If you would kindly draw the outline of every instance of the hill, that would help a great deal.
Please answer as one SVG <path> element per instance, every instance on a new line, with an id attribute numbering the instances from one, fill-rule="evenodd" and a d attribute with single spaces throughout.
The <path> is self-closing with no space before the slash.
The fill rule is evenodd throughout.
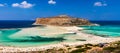
<path id="1" fill-rule="evenodd" d="M 88 20 L 79 18 L 72 17 L 65 15 L 60 15 L 58 16 L 51 17 L 41 18 L 37 18 L 35 24 L 48 25 L 61 26 L 70 26 L 83 25 L 91 25 L 91 24 Z"/>

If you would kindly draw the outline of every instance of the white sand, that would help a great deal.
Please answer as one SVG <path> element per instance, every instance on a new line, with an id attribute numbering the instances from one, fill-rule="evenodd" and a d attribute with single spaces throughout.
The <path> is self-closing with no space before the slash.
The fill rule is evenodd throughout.
<path id="1" fill-rule="evenodd" d="M 47 37 L 45 36 L 49 37 L 53 37 L 54 36 L 55 38 L 55 35 L 60 34 L 68 33 L 68 31 L 59 27 L 49 26 L 47 26 L 43 28 L 41 27 L 37 27 L 29 28 L 25 28 L 20 31 L 16 33 L 11 35 L 10 38 L 15 38 L 13 37 L 18 38 L 16 37 L 20 38 L 18 37 L 29 36 L 38 36 Z"/>
<path id="2" fill-rule="evenodd" d="M 82 38 L 86 39 L 86 41 L 80 41 L 71 43 L 73 42 L 62 42 L 58 44 L 41 46 L 37 47 L 28 47 L 24 48 L 16 47 L 9 47 L 3 46 L 5 47 L 1 46 L 0 48 L 0 52 L 17 52 L 22 51 L 20 52 L 34 51 L 40 51 L 52 48 L 56 47 L 54 48 L 64 48 L 65 46 L 63 45 L 67 45 L 74 46 L 81 45 L 89 43 L 94 44 L 103 43 L 107 43 L 115 41 L 119 41 L 120 40 L 119 36 L 118 38 L 107 38 L 93 35 L 89 34 L 86 34 L 79 31 L 77 30 L 82 30 L 82 28 L 73 26 L 74 27 L 59 27 L 47 26 L 49 27 L 45 27 L 48 29 L 36 28 L 30 28 L 24 29 L 21 31 L 13 35 L 16 35 L 14 36 L 19 35 L 20 37 L 20 34 L 30 34 L 39 35 L 40 34 L 49 36 L 50 35 L 60 34 L 72 32 L 78 33 L 77 34 L 76 33 L 77 37 L 69 37 L 69 39 L 75 39 L 79 38 L 77 39 Z M 49 32 L 48 30 L 49 28 Z M 42 30 L 44 31 L 41 31 Z"/>

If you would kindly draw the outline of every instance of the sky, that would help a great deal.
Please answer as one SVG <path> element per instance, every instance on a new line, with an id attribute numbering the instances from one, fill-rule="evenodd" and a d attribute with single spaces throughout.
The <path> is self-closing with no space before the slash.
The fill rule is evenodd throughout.
<path id="1" fill-rule="evenodd" d="M 34 20 L 39 17 L 47 17 L 61 15 L 69 15 L 69 16 L 82 18 L 90 20 L 120 20 L 120 0 L 0 0 L 0 20 Z"/>

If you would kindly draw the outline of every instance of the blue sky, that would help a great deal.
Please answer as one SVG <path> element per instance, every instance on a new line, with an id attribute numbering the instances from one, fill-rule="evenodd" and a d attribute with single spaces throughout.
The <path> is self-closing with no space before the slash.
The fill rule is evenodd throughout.
<path id="1" fill-rule="evenodd" d="M 69 15 L 75 17 L 79 17 L 91 20 L 120 20 L 120 0 L 0 0 L 0 20 L 34 20 L 38 17 L 46 17 L 60 15 L 64 15 L 62 14 Z"/>

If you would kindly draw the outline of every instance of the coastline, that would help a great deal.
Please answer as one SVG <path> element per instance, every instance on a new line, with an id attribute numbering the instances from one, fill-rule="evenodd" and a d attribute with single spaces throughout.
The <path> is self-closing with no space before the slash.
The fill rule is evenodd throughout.
<path id="1" fill-rule="evenodd" d="M 120 40 L 119 36 L 118 38 L 112 38 L 108 37 L 110 38 L 97 36 L 90 34 L 83 33 L 80 31 L 77 30 L 85 30 L 82 28 L 74 26 L 70 27 L 62 27 L 54 26 L 58 28 L 56 29 L 60 29 L 65 31 L 60 34 L 64 33 L 68 33 L 71 32 L 69 33 L 74 32 L 78 34 L 76 35 L 81 35 L 79 37 L 88 39 L 85 41 L 71 42 L 62 42 L 57 44 L 53 44 L 41 46 L 35 47 L 24 47 L 26 48 L 22 47 L 14 47 L 4 46 L 0 46 L 0 52 L 23 52 L 36 51 L 41 51 L 54 48 L 65 48 L 67 44 L 68 45 L 74 47 L 79 45 L 88 44 L 88 43 L 93 44 L 104 43 L 108 43 L 116 41 L 119 41 Z M 55 28 L 52 26 L 47 26 L 51 28 L 51 27 Z M 32 31 L 34 29 L 35 30 L 37 29 L 31 28 Z M 58 34 L 60 33 L 56 33 L 54 34 Z"/>

